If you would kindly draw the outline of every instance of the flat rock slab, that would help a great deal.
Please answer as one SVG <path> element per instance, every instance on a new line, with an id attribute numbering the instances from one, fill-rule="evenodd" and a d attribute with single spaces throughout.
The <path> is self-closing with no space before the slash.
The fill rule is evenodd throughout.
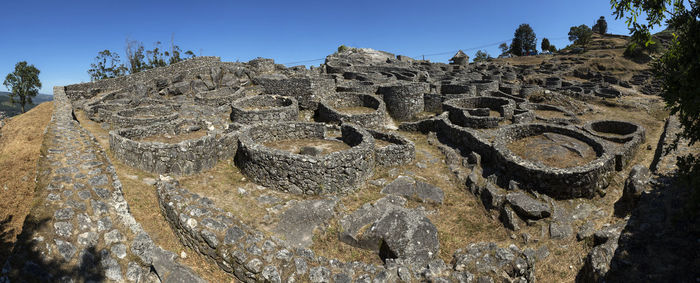
<path id="1" fill-rule="evenodd" d="M 400 176 L 391 183 L 382 189 L 381 193 L 401 196 L 409 198 L 417 198 L 424 202 L 428 201 L 442 204 L 444 197 L 444 193 L 440 188 L 424 182 L 415 180 L 414 178 L 406 176 Z"/>
<path id="2" fill-rule="evenodd" d="M 307 200 L 298 202 L 283 212 L 280 216 L 279 222 L 272 232 L 278 235 L 290 246 L 302 248 L 308 248 L 312 243 L 314 229 L 331 219 L 334 215 L 334 208 L 338 201 L 334 199 L 323 199 L 321 200 Z"/>
<path id="3" fill-rule="evenodd" d="M 549 206 L 545 203 L 535 199 L 522 192 L 517 192 L 515 193 L 511 193 L 506 196 L 506 199 L 516 213 L 522 217 L 528 219 L 540 219 L 548 217 L 551 215 L 551 210 Z"/>

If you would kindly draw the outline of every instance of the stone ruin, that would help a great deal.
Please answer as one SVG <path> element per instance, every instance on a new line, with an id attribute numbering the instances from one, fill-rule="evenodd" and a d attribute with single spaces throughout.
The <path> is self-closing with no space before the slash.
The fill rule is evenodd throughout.
<path id="1" fill-rule="evenodd" d="M 514 232 L 524 225 L 547 225 L 552 238 L 572 236 L 573 226 L 559 219 L 557 202 L 604 195 L 611 174 L 626 168 L 645 137 L 645 128 L 631 121 L 604 120 L 582 121 L 571 108 L 529 101 L 531 96 L 554 91 L 577 99 L 621 96 L 620 92 L 602 80 L 581 82 L 560 79 L 558 66 L 543 66 L 538 69 L 496 64 L 465 64 L 463 56 L 455 56 L 453 64 L 432 63 L 367 49 L 356 49 L 328 56 L 320 68 L 285 67 L 265 58 L 244 63 L 221 62 L 217 57 L 202 57 L 124 77 L 56 88 L 53 134 L 67 127 L 77 131 L 74 139 L 97 145 L 72 117 L 74 111 L 84 111 L 88 118 L 109 131 L 109 150 L 122 164 L 162 176 L 154 185 L 161 213 L 182 243 L 241 281 L 387 282 L 419 280 L 464 282 L 535 281 L 535 262 L 541 259 L 537 250 L 465 240 L 463 249 L 454 250 L 451 262 L 439 258 L 441 232 L 427 216 L 444 202 L 444 189 L 412 176 L 399 176 L 390 182 L 373 176 L 379 170 L 416 164 L 416 144 L 407 134 L 425 136 L 445 154 L 445 160 L 461 188 L 474 194 L 488 214 L 495 212 L 504 227 Z M 81 233 L 81 227 L 107 213 L 80 214 L 68 192 L 82 194 L 69 165 L 65 172 L 54 172 L 46 188 L 57 210 L 52 221 L 55 231 L 39 231 L 50 250 L 57 249 L 65 262 L 77 261 L 89 241 L 102 249 L 102 264 L 109 279 L 134 281 L 166 278 L 174 272 L 196 281 L 198 276 L 184 266 L 179 272 L 169 252 L 157 250 L 133 221 L 122 224 L 135 230 L 126 237 L 116 228 L 103 236 Z M 253 184 L 295 197 L 292 202 L 274 207 L 283 210 L 273 232 L 255 226 L 180 183 L 177 177 L 205 172 L 226 159 Z M 319 256 L 310 248 L 314 229 L 323 231 L 333 218 L 341 227 L 337 244 L 373 251 L 384 263 L 344 262 Z M 85 197 L 102 193 L 94 186 L 108 186 L 105 196 L 123 200 L 96 205 L 94 199 L 89 207 L 129 214 L 114 168 L 104 156 L 95 166 L 108 166 L 109 177 L 91 176 Z M 384 197 L 372 199 L 350 213 L 336 213 L 344 198 L 367 186 L 378 186 Z M 550 77 L 535 82 L 522 79 L 535 73 Z M 29 277 L 33 266 L 13 266 Z M 51 271 L 41 271 L 38 278 L 55 280 Z M 122 249 L 137 253 L 137 257 L 121 257 Z M 115 243 L 125 243 L 115 250 Z M 142 249 L 140 243 L 151 243 Z"/>

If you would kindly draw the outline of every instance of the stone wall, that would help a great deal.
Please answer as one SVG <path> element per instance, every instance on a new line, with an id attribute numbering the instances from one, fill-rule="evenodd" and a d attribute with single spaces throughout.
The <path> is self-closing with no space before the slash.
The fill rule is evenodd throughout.
<path id="1" fill-rule="evenodd" d="M 379 98 L 373 95 L 367 94 L 345 92 L 347 93 L 337 93 L 324 98 L 319 105 L 318 112 L 318 118 L 320 121 L 336 123 L 353 123 L 368 128 L 379 128 L 384 125 L 386 109 L 384 102 Z M 347 107 L 366 107 L 375 110 L 370 113 L 347 114 L 337 109 Z"/>
<path id="2" fill-rule="evenodd" d="M 314 195 L 346 192 L 354 190 L 372 175 L 375 161 L 374 156 L 374 140 L 366 131 L 355 125 L 345 124 L 341 126 L 342 140 L 352 148 L 318 156 L 302 155 L 266 147 L 261 143 L 282 141 L 286 139 L 325 139 L 326 125 L 319 123 L 278 123 L 265 125 L 259 124 L 248 127 L 241 132 L 239 138 L 239 150 L 235 159 L 237 167 L 247 176 L 255 182 L 278 190 L 296 194 Z"/>
<path id="3" fill-rule="evenodd" d="M 411 162 L 415 159 L 415 146 L 413 142 L 398 134 L 383 132 L 372 130 L 368 130 L 375 140 L 385 141 L 391 144 L 384 146 L 379 146 L 375 141 L 375 161 L 378 166 L 391 166 L 407 164 Z"/>
<path id="4" fill-rule="evenodd" d="M 108 120 L 111 124 L 117 128 L 121 128 L 137 126 L 146 126 L 161 123 L 165 123 L 175 121 L 180 115 L 171 107 L 159 105 L 155 106 L 145 106 L 127 109 L 123 105 L 120 111 L 114 112 Z M 108 113 L 104 112 L 100 115 L 109 115 Z M 115 110 L 120 108 L 111 108 Z"/>
<path id="5" fill-rule="evenodd" d="M 383 94 L 383 99 L 387 107 L 388 113 L 395 119 L 402 121 L 409 120 L 419 113 L 424 111 L 424 104 L 423 95 L 429 92 L 429 84 L 425 83 L 408 83 L 404 82 L 393 85 L 383 86 L 378 89 L 378 93 Z"/>
<path id="6" fill-rule="evenodd" d="M 298 119 L 299 107 L 297 100 L 295 98 L 276 95 L 260 95 L 258 96 L 244 97 L 233 102 L 230 117 L 234 123 L 247 124 L 266 122 L 294 121 Z"/>
<path id="7" fill-rule="evenodd" d="M 221 62 L 219 57 L 202 56 L 186 60 L 167 67 L 157 68 L 142 71 L 131 75 L 85 83 L 71 85 L 65 86 L 65 91 L 68 98 L 72 101 L 84 100 L 91 98 L 100 92 L 104 91 L 121 89 L 130 86 L 141 84 L 147 84 L 155 79 L 176 74 L 182 74 L 188 77 L 193 77 L 202 70 L 192 70 L 197 69 L 208 68 L 216 65 Z"/>
<path id="8" fill-rule="evenodd" d="M 602 190 L 608 185 L 608 177 L 614 169 L 615 162 L 613 156 L 603 142 L 592 136 L 576 129 L 565 127 L 543 124 L 519 124 L 500 128 L 492 145 L 495 151 L 496 164 L 501 167 L 503 172 L 531 189 L 544 193 L 552 197 L 562 199 L 581 197 L 592 198 L 597 191 Z M 596 159 L 584 165 L 570 168 L 554 168 L 531 162 L 520 157 L 509 150 L 507 146 L 510 142 L 526 137 L 549 132 L 570 136 L 586 143 L 596 151 Z"/>
<path id="9" fill-rule="evenodd" d="M 607 120 L 597 120 L 585 124 L 583 128 L 592 135 L 610 141 L 613 145 L 615 157 L 615 166 L 616 170 L 621 171 L 631 161 L 640 145 L 645 142 L 645 128 L 636 123 L 627 121 Z"/>
<path id="10" fill-rule="evenodd" d="M 467 282 L 476 277 L 507 282 L 534 282 L 534 258 L 527 255 L 535 252 L 530 249 L 523 251 L 513 245 L 506 249 L 491 243 L 480 243 L 468 245 L 463 249 L 455 251 L 453 262 L 448 264 L 437 258 L 426 264 L 419 264 L 414 262 L 388 258 L 385 265 L 377 265 L 360 262 L 344 262 L 315 255 L 311 249 L 286 247 L 283 242 L 246 225 L 240 220 L 214 205 L 213 201 L 190 192 L 175 182 L 161 179 L 157 184 L 157 195 L 161 212 L 183 244 L 195 250 L 227 272 L 244 282 L 424 282 Z"/>
<path id="11" fill-rule="evenodd" d="M 299 106 L 304 110 L 316 110 L 321 99 L 327 95 L 335 92 L 335 82 L 331 79 L 320 77 L 305 76 L 301 77 L 288 77 L 281 75 L 266 75 L 253 78 L 254 83 L 262 86 L 265 94 L 290 96 L 295 98 L 299 102 Z"/>
<path id="12" fill-rule="evenodd" d="M 493 128 L 498 127 L 499 123 L 507 119 L 511 119 L 513 115 L 516 106 L 514 101 L 509 99 L 493 97 L 466 97 L 447 100 L 443 104 L 443 109 L 449 112 L 449 119 L 461 126 L 476 128 Z M 498 111 L 501 117 L 490 117 L 489 110 Z"/>
<path id="13" fill-rule="evenodd" d="M 210 131 L 203 137 L 172 144 L 160 142 L 146 142 L 138 141 L 139 138 L 144 138 L 148 136 L 169 133 L 173 135 L 179 134 L 178 130 L 180 122 L 176 124 L 158 124 L 146 127 L 137 127 L 114 130 L 110 132 L 110 147 L 116 156 L 127 165 L 153 173 L 182 175 L 196 173 L 213 167 L 218 160 L 231 157 L 236 153 L 237 145 L 236 132 L 219 133 Z"/>

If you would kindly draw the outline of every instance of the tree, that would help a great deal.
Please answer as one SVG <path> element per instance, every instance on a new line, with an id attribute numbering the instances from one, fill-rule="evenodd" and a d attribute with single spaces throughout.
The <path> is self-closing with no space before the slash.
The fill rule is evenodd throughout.
<path id="1" fill-rule="evenodd" d="M 504 54 L 508 52 L 509 48 L 508 44 L 504 42 L 505 43 L 502 43 L 498 46 L 501 51 L 501 54 Z"/>
<path id="2" fill-rule="evenodd" d="M 550 43 L 550 42 L 547 38 L 543 38 L 541 43 L 541 47 L 542 51 L 545 51 L 556 52 L 556 47 Z"/>
<path id="3" fill-rule="evenodd" d="M 668 25 L 668 29 L 673 30 L 674 38 L 665 53 L 652 63 L 652 70 L 655 77 L 660 81 L 662 89 L 661 95 L 673 115 L 677 114 L 683 130 L 678 138 L 685 138 L 691 146 L 700 139 L 700 79 L 700 43 L 700 7 L 696 1 L 670 0 L 612 0 L 613 13 L 617 19 L 626 17 L 627 22 L 635 44 L 647 46 L 655 44 L 649 30 L 656 26 L 661 26 L 665 20 Z M 700 204 L 700 155 L 691 153 L 678 159 L 678 165 L 681 178 L 691 189 L 691 196 L 689 200 L 689 208 L 692 215 L 697 215 Z M 643 11 L 646 15 L 647 24 L 637 24 L 637 18 Z"/>
<path id="4" fill-rule="evenodd" d="M 477 51 L 473 60 L 473 62 L 483 62 L 489 59 L 493 59 L 492 58 L 485 50 L 480 50 L 478 51 Z"/>
<path id="5" fill-rule="evenodd" d="M 88 71 L 92 81 L 100 80 L 108 78 L 113 78 L 124 75 L 126 74 L 127 68 L 122 64 L 120 64 L 120 58 L 118 54 L 109 50 L 102 50 L 95 58 L 95 62 L 91 64 L 91 67 Z"/>
<path id="6" fill-rule="evenodd" d="M 588 26 L 584 25 L 576 26 L 570 28 L 569 34 L 569 40 L 574 42 L 574 44 L 578 45 L 585 48 L 588 43 L 590 43 L 593 32 Z"/>
<path id="7" fill-rule="evenodd" d="M 600 17 L 594 25 L 593 24 L 592 31 L 594 32 L 602 35 L 606 34 L 607 30 L 607 23 L 604 16 L 600 16 Z"/>
<path id="8" fill-rule="evenodd" d="M 142 43 L 138 41 L 134 40 L 129 40 L 127 37 L 126 44 L 125 52 L 128 60 L 129 66 L 128 70 L 130 74 L 136 73 L 146 69 L 147 67 L 145 61 L 144 48 Z"/>
<path id="9" fill-rule="evenodd" d="M 519 26 L 516 30 L 510 48 L 510 52 L 515 55 L 521 56 L 526 55 L 531 52 L 536 52 L 536 36 L 533 30 L 529 25 L 524 23 Z"/>
<path id="10" fill-rule="evenodd" d="M 160 49 L 161 42 L 160 41 L 156 41 L 154 45 L 154 49 L 150 50 L 147 50 L 146 53 L 148 57 L 148 65 L 147 65 L 150 70 L 150 68 L 163 67 L 167 65 L 167 64 L 165 60 L 163 52 Z"/>
<path id="11" fill-rule="evenodd" d="M 24 113 L 26 104 L 32 104 L 32 97 L 35 97 L 42 85 L 38 77 L 40 72 L 34 65 L 29 65 L 26 61 L 16 63 L 14 72 L 8 74 L 2 84 L 10 90 L 9 96 L 11 104 L 20 103 L 22 113 Z"/>

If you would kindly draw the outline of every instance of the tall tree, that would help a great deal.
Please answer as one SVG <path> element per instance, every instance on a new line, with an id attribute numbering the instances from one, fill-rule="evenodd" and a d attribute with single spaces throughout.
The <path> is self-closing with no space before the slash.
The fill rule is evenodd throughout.
<path id="1" fill-rule="evenodd" d="M 543 38 L 541 44 L 541 50 L 544 51 L 549 51 L 551 47 L 551 46 L 550 42 L 548 38 Z"/>
<path id="2" fill-rule="evenodd" d="M 3 83 L 10 91 L 10 100 L 11 104 L 20 103 L 22 113 L 25 113 L 25 104 L 32 104 L 32 97 L 35 97 L 42 85 L 38 77 L 40 72 L 34 65 L 29 65 L 26 61 L 16 63 L 14 72 L 8 74 Z"/>
<path id="3" fill-rule="evenodd" d="M 484 50 L 480 50 L 475 53 L 475 56 L 473 60 L 475 62 L 482 62 L 493 58 Z"/>
<path id="4" fill-rule="evenodd" d="M 510 48 L 510 52 L 514 54 L 519 56 L 526 55 L 531 52 L 536 52 L 536 36 L 533 30 L 529 25 L 524 23 L 519 26 L 516 30 Z"/>
<path id="5" fill-rule="evenodd" d="M 502 43 L 498 46 L 501 51 L 501 54 L 504 54 L 508 52 L 509 48 L 508 44 L 504 42 L 505 43 Z"/>
<path id="6" fill-rule="evenodd" d="M 122 64 L 120 64 L 120 58 L 118 54 L 109 50 L 103 50 L 94 58 L 95 62 L 91 64 L 91 67 L 88 71 L 92 81 L 118 77 L 126 74 L 127 68 Z"/>
<path id="7" fill-rule="evenodd" d="M 603 35 L 606 34 L 607 30 L 607 23 L 604 16 L 600 16 L 600 17 L 593 26 L 592 29 L 593 32 Z"/>
<path id="8" fill-rule="evenodd" d="M 125 50 L 126 56 L 128 60 L 128 68 L 130 75 L 141 71 L 147 68 L 145 61 L 144 48 L 142 43 L 138 41 L 134 40 L 129 40 L 127 37 L 126 42 L 126 46 Z"/>
<path id="9" fill-rule="evenodd" d="M 666 52 L 652 63 L 652 70 L 656 78 L 661 82 L 662 90 L 661 95 L 673 115 L 677 114 L 683 130 L 679 137 L 687 139 L 691 146 L 700 139 L 700 79 L 700 34 L 700 7 L 696 1 L 672 0 L 611 0 L 613 12 L 617 19 L 626 17 L 632 37 L 636 44 L 647 46 L 654 43 L 651 36 L 650 29 L 662 25 L 665 20 L 668 25 L 668 29 L 673 31 L 674 37 Z M 697 152 L 678 158 L 678 165 L 682 178 L 691 189 L 691 198 L 689 198 L 689 211 L 694 215 L 700 214 L 700 156 Z M 637 18 L 643 12 L 646 16 L 647 24 L 637 24 Z"/>
<path id="10" fill-rule="evenodd" d="M 589 43 L 590 43 L 593 32 L 587 25 L 582 25 L 576 26 L 570 28 L 568 35 L 570 41 L 574 42 L 574 44 L 584 47 Z"/>

